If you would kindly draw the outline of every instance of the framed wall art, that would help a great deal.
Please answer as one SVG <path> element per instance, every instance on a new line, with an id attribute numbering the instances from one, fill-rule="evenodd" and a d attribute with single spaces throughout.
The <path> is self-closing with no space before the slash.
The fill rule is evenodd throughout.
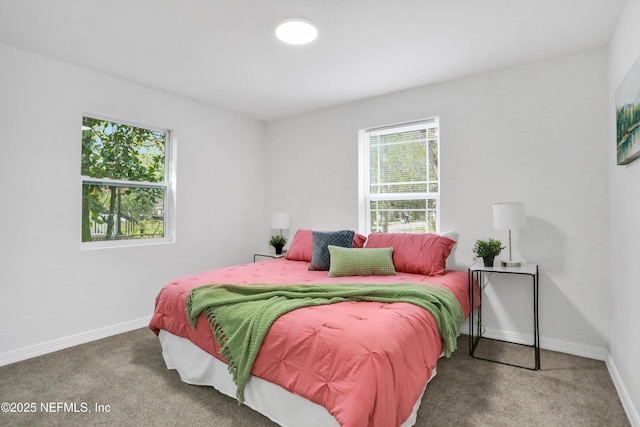
<path id="1" fill-rule="evenodd" d="M 638 57 L 617 89 L 615 93 L 616 115 L 616 125 L 617 127 L 616 138 L 617 165 L 624 165 L 640 158 L 640 57 Z"/>

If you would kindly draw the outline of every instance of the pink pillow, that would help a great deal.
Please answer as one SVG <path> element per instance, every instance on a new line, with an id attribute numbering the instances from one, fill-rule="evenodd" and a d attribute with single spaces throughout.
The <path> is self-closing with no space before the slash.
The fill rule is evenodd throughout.
<path id="1" fill-rule="evenodd" d="M 358 233 L 355 233 L 354 235 L 353 248 L 363 248 L 363 246 L 366 240 L 366 236 L 363 235 Z"/>
<path id="2" fill-rule="evenodd" d="M 443 275 L 446 271 L 446 260 L 456 242 L 446 237 L 433 234 L 391 233 L 373 233 L 369 235 L 366 244 L 366 248 L 375 248 L 394 247 L 393 260 L 396 271 L 401 272 L 414 273 L 432 276 Z"/>
<path id="3" fill-rule="evenodd" d="M 288 251 L 285 256 L 286 259 L 304 261 L 310 262 L 313 254 L 313 230 L 298 230 L 295 235 Z"/>
<path id="4" fill-rule="evenodd" d="M 298 230 L 295 235 L 289 249 L 284 258 L 291 260 L 295 260 L 311 262 L 313 253 L 313 230 Z M 354 235 L 353 248 L 362 248 L 366 238 L 364 235 L 356 233 Z"/>

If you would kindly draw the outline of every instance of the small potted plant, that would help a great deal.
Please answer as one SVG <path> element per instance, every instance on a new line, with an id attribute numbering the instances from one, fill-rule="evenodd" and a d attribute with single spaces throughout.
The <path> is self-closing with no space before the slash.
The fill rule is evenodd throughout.
<path id="1" fill-rule="evenodd" d="M 490 238 L 487 240 L 476 240 L 475 245 L 473 250 L 477 258 L 482 258 L 484 262 L 484 267 L 493 267 L 494 260 L 497 255 L 505 248 L 502 244 L 501 241 Z"/>
<path id="2" fill-rule="evenodd" d="M 275 249 L 276 254 L 282 254 L 282 250 L 284 246 L 287 242 L 287 239 L 282 235 L 276 235 L 271 237 L 269 241 L 269 245 L 273 246 Z"/>

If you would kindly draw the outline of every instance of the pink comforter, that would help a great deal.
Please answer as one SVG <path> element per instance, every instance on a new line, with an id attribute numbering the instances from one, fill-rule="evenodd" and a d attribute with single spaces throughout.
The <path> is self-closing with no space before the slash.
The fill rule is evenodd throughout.
<path id="1" fill-rule="evenodd" d="M 430 377 L 443 350 L 443 346 L 435 320 L 426 310 L 408 303 L 344 302 L 331 305 L 298 309 L 280 317 L 272 326 L 265 339 L 252 370 L 253 375 L 279 385 L 287 390 L 325 407 L 343 427 L 380 426 L 398 426 L 407 419 Z M 452 291 L 460 303 L 465 316 L 470 314 L 467 272 L 448 271 L 444 276 L 433 277 L 404 273 L 393 276 L 377 276 L 329 278 L 326 271 L 308 271 L 309 262 L 288 260 L 284 258 L 220 269 L 183 277 L 165 285 L 158 295 L 150 327 L 156 334 L 162 329 L 188 340 L 224 362 L 207 320 L 201 317 L 196 329 L 190 327 L 185 310 L 185 302 L 191 288 L 207 284 L 254 284 L 372 283 L 388 283 L 409 282 L 441 285 Z"/>

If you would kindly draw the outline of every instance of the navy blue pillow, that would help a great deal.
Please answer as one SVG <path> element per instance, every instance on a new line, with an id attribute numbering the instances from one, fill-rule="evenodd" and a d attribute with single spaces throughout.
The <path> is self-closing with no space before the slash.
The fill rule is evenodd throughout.
<path id="1" fill-rule="evenodd" d="M 325 232 L 313 231 L 313 253 L 309 270 L 321 270 L 328 271 L 330 267 L 330 254 L 328 248 L 329 245 L 349 248 L 353 248 L 354 231 L 350 230 L 339 230 L 341 231 Z"/>

